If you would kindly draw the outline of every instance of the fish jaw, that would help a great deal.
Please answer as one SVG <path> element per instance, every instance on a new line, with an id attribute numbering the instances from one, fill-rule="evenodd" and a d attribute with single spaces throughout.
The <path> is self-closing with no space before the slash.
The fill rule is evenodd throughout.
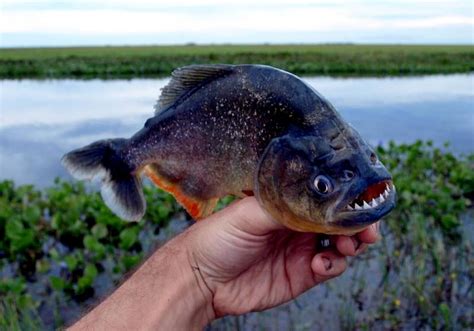
<path id="1" fill-rule="evenodd" d="M 340 203 L 334 212 L 333 221 L 334 226 L 344 228 L 363 228 L 377 221 L 381 218 L 389 213 L 396 206 L 396 189 L 391 179 L 385 179 L 371 185 L 353 199 L 346 201 Z"/>
<path id="2" fill-rule="evenodd" d="M 375 223 L 394 209 L 396 204 L 396 189 L 391 179 L 386 179 L 371 185 L 354 199 L 349 202 L 341 203 L 333 210 L 324 216 L 315 217 L 307 220 L 303 214 L 299 215 L 295 214 L 295 210 L 292 210 L 286 206 L 280 205 L 278 210 L 260 200 L 269 215 L 276 220 L 287 227 L 295 231 L 304 232 L 324 233 L 330 235 L 353 235 L 361 231 L 371 224 Z M 371 192 L 378 195 L 369 201 L 359 202 L 359 196 L 364 197 L 367 191 Z"/>

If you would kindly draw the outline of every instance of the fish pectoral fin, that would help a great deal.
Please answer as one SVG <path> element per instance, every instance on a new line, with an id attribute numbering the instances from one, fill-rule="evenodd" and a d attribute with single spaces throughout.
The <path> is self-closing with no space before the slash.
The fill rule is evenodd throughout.
<path id="1" fill-rule="evenodd" d="M 186 202 L 180 202 L 185 208 L 190 215 L 197 221 L 205 218 L 212 214 L 219 200 L 218 198 L 211 199 L 207 200 L 201 200 L 191 199 L 187 198 Z"/>
<path id="2" fill-rule="evenodd" d="M 196 221 L 204 218 L 212 214 L 216 206 L 219 199 L 215 198 L 205 200 L 189 196 L 182 192 L 182 190 L 180 186 L 168 180 L 161 175 L 153 164 L 145 166 L 144 171 L 145 173 L 155 185 L 173 195 L 176 199 Z"/>

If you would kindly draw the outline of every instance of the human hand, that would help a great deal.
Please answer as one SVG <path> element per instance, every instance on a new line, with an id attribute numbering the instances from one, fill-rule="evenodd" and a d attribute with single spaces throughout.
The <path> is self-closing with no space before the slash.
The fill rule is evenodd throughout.
<path id="1" fill-rule="evenodd" d="M 334 247 L 320 251 L 316 251 L 317 234 L 293 232 L 272 220 L 261 208 L 255 198 L 245 198 L 191 227 L 186 236 L 186 245 L 191 266 L 203 286 L 199 286 L 205 297 L 212 298 L 212 307 L 216 318 L 229 314 L 239 314 L 271 308 L 293 299 L 318 284 L 341 274 L 346 268 L 345 256 L 355 256 L 364 251 L 368 245 L 378 240 L 378 223 L 353 236 L 332 236 Z"/>
<path id="2" fill-rule="evenodd" d="M 238 314 L 270 308 L 293 299 L 310 288 L 343 272 L 346 267 L 345 256 L 354 256 L 364 251 L 367 245 L 377 240 L 377 224 L 353 236 L 333 236 L 335 247 L 320 252 L 316 251 L 317 234 L 292 232 L 268 217 L 254 198 L 246 198 L 195 224 L 152 254 L 117 290 L 93 310 L 72 326 L 69 330 L 140 330 L 144 329 L 177 330 L 198 330 L 214 319 L 229 314 Z"/>

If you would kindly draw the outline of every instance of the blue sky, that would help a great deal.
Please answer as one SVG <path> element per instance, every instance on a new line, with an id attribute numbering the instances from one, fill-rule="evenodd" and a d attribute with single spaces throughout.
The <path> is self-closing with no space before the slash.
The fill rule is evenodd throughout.
<path id="1" fill-rule="evenodd" d="M 1 0 L 0 28 L 1 36 L 0 43 L 1 47 L 44 46 L 100 45 L 209 43 L 335 43 L 348 42 L 359 43 L 474 44 L 474 18 L 472 1 L 391 0 L 314 0 L 243 0 L 239 1 L 207 0 L 173 0 L 169 1 L 149 0 L 101 0 L 69 1 L 39 0 L 33 1 Z"/>

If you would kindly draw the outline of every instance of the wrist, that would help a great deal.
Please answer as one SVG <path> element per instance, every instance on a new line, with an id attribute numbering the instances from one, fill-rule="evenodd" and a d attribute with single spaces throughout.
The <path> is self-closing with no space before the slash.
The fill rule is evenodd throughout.
<path id="1" fill-rule="evenodd" d="M 156 324 L 160 329 L 193 330 L 201 329 L 215 319 L 215 315 L 212 305 L 213 297 L 212 293 L 202 278 L 199 267 L 193 258 L 192 247 L 188 247 L 184 239 L 187 234 L 182 234 L 162 248 L 158 251 L 157 256 L 150 257 L 150 263 L 157 264 L 164 264 L 168 274 L 170 275 L 169 284 L 165 285 L 165 288 L 157 289 L 157 296 L 160 296 L 156 312 Z M 162 249 L 165 250 L 167 257 L 164 262 Z"/>
<path id="2" fill-rule="evenodd" d="M 193 269 L 193 264 L 189 253 L 192 249 L 186 246 L 186 232 L 169 242 L 158 250 L 147 259 L 142 266 L 109 297 L 92 311 L 71 327 L 72 330 L 110 329 L 119 330 L 141 330 L 146 329 L 169 330 L 199 330 L 212 321 L 215 317 L 212 307 L 212 294 L 206 287 Z"/>

